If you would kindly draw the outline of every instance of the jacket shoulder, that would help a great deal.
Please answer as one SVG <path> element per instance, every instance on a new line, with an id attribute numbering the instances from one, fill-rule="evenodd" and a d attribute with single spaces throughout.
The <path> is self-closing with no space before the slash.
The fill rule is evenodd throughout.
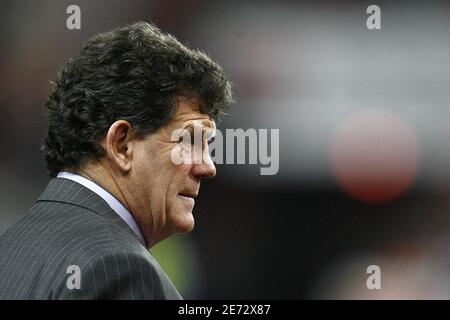
<path id="1" fill-rule="evenodd" d="M 74 282 L 68 283 L 69 278 L 65 278 L 60 283 L 59 289 L 55 293 L 54 299 L 181 299 L 180 295 L 167 276 L 148 251 L 116 250 L 112 248 L 109 250 L 103 250 L 101 253 L 94 256 L 88 261 L 82 261 L 83 264 L 77 265 L 72 265 L 72 269 L 78 271 L 78 283 Z"/>

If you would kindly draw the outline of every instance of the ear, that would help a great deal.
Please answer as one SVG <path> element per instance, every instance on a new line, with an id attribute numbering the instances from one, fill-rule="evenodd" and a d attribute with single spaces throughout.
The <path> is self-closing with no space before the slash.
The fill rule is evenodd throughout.
<path id="1" fill-rule="evenodd" d="M 132 127 L 128 121 L 122 120 L 118 120 L 111 125 L 107 133 L 105 143 L 105 149 L 109 160 L 123 172 L 125 173 L 129 171 L 131 168 L 132 150 L 133 140 L 135 137 Z"/>

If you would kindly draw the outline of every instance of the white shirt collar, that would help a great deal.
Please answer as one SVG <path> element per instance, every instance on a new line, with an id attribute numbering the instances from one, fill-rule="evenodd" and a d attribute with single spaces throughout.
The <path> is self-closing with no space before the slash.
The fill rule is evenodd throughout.
<path id="1" fill-rule="evenodd" d="M 61 172 L 56 176 L 59 178 L 63 178 L 71 180 L 76 182 L 82 185 L 95 193 L 101 197 L 127 224 L 136 234 L 144 245 L 145 247 L 145 241 L 143 235 L 134 218 L 130 212 L 112 195 L 107 191 L 94 182 L 88 179 L 76 174 L 67 172 Z"/>

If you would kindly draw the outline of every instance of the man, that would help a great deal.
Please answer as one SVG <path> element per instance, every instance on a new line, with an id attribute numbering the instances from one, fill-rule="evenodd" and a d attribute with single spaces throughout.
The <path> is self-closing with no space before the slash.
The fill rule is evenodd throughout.
<path id="1" fill-rule="evenodd" d="M 181 299 L 180 295 L 147 249 L 175 233 L 190 232 L 194 226 L 193 210 L 195 197 L 199 194 L 200 179 L 215 176 L 215 167 L 208 155 L 207 134 L 202 135 L 201 147 L 206 156 L 199 162 L 187 161 L 177 164 L 173 161 L 173 152 L 179 145 L 179 141 L 173 139 L 173 132 L 182 129 L 188 132 L 214 130 L 216 121 L 232 102 L 231 86 L 220 67 L 201 52 L 188 49 L 171 36 L 163 33 L 152 25 L 143 22 L 95 36 L 86 43 L 78 55 L 69 62 L 60 73 L 47 103 L 49 126 L 43 149 L 52 179 L 46 189 L 28 213 L 0 237 L 0 299 Z M 186 151 L 184 145 L 177 153 Z"/>

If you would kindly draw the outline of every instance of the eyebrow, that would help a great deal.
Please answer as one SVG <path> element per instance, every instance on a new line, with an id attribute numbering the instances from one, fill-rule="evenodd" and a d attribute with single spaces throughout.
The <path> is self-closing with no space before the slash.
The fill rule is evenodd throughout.
<path id="1" fill-rule="evenodd" d="M 205 119 L 195 119 L 187 120 L 188 123 L 183 126 L 184 128 L 191 127 L 192 127 L 200 122 L 203 127 L 214 129 L 216 128 L 215 122 L 213 120 L 207 119 L 203 118 Z"/>

